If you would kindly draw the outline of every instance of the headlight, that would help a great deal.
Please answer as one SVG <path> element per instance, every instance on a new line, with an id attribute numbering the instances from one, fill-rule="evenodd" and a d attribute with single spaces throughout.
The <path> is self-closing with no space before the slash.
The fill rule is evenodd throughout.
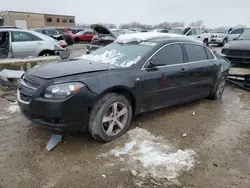
<path id="1" fill-rule="evenodd" d="M 44 93 L 44 96 L 42 97 L 49 99 L 63 99 L 68 97 L 79 92 L 82 87 L 86 87 L 85 86 L 84 84 L 79 82 L 74 82 L 76 83 L 67 83 L 54 85 L 47 87 Z"/>

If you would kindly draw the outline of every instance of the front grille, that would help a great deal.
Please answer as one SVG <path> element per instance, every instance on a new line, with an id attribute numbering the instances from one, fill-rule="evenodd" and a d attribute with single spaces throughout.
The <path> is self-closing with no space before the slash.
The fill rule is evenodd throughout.
<path id="1" fill-rule="evenodd" d="M 250 57 L 250 50 L 229 50 L 227 54 L 228 56 L 241 57 Z"/>
<path id="2" fill-rule="evenodd" d="M 40 84 L 24 76 L 21 80 L 21 84 L 29 88 L 36 89 L 40 86 Z"/>

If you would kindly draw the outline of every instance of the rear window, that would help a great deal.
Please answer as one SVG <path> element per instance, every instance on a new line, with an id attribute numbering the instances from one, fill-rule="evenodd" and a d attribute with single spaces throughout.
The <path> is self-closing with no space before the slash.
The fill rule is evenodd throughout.
<path id="1" fill-rule="evenodd" d="M 192 44 L 184 44 L 184 46 L 186 50 L 188 61 L 188 62 L 192 62 L 197 61 L 207 60 L 207 55 L 205 50 L 203 46 Z"/>

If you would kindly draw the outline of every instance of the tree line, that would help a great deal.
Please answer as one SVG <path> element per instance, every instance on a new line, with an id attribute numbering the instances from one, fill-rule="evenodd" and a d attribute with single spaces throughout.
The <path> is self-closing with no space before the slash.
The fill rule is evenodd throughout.
<path id="1" fill-rule="evenodd" d="M 110 29 L 115 28 L 119 28 L 123 29 L 134 28 L 151 29 L 160 28 L 167 28 L 184 27 L 185 25 L 185 23 L 183 22 L 169 22 L 165 21 L 167 22 L 161 22 L 163 23 L 153 25 L 149 24 L 143 24 L 139 22 L 134 22 L 117 25 L 116 24 L 102 23 L 96 23 L 99 24 L 104 25 L 106 27 Z M 204 27 L 202 19 L 197 21 L 189 23 L 189 26 L 196 27 Z M 92 25 L 90 24 L 77 24 L 78 27 L 88 28 Z"/>

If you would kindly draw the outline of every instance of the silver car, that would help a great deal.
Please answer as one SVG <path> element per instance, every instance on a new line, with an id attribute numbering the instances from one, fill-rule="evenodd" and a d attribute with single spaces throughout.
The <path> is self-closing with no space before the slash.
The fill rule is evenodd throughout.
<path id="1" fill-rule="evenodd" d="M 31 56 L 34 57 L 43 56 L 58 55 L 63 59 L 67 59 L 70 55 L 70 51 L 67 49 L 61 47 L 58 41 L 50 37 L 32 30 L 10 29 L 0 29 L 0 58 L 23 58 Z"/>

